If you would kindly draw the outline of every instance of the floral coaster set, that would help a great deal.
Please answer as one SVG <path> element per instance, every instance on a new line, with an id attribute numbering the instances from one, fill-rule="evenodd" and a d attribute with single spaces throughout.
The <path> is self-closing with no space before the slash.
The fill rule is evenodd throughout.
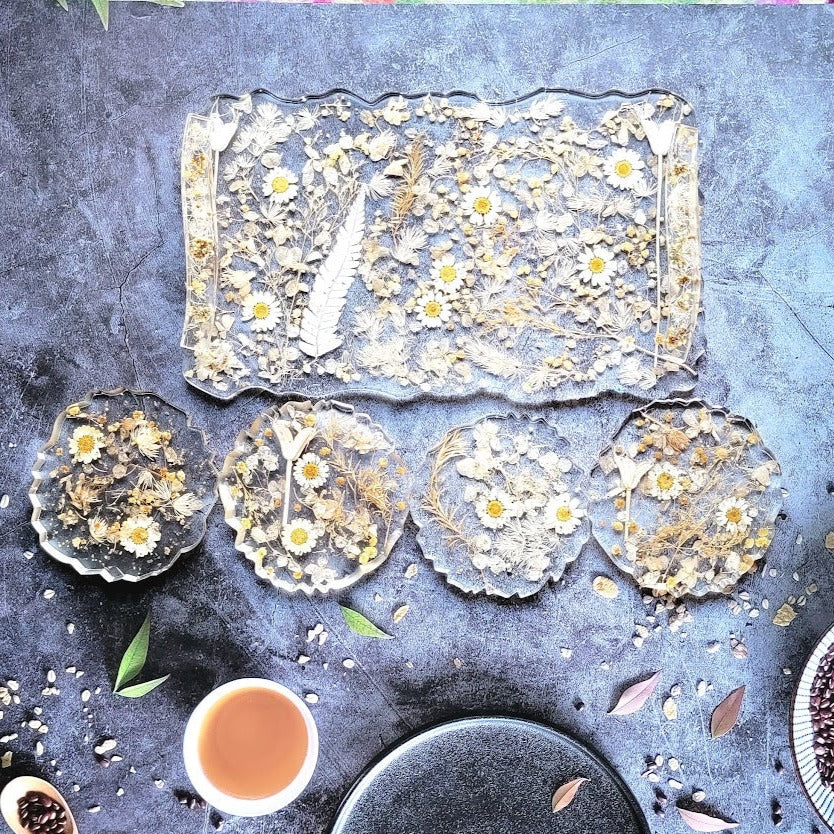
<path id="1" fill-rule="evenodd" d="M 592 533 L 616 564 L 647 590 L 674 597 L 729 591 L 767 550 L 780 502 L 777 464 L 747 421 L 697 402 L 656 402 L 631 414 L 589 477 L 572 462 L 569 445 L 547 421 L 507 413 L 450 430 L 413 475 L 380 426 L 330 397 L 362 393 L 404 400 L 498 394 L 523 406 L 616 392 L 660 398 L 693 388 L 702 352 L 697 136 L 689 105 L 669 93 L 588 96 L 543 91 L 499 106 L 465 96 L 386 97 L 370 104 L 342 92 L 290 102 L 265 93 L 217 99 L 209 112 L 187 117 L 181 169 L 188 296 L 182 340 L 187 382 L 214 397 L 229 399 L 247 388 L 305 392 L 299 400 L 271 408 L 239 435 L 218 476 L 203 436 L 182 413 L 153 395 L 116 392 L 94 395 L 62 412 L 35 468 L 33 522 L 48 553 L 86 573 L 136 580 L 161 572 L 200 541 L 218 489 L 236 544 L 258 573 L 282 591 L 327 592 L 347 587 L 387 559 L 411 510 L 422 551 L 450 583 L 468 592 L 526 597 L 562 575 Z"/>

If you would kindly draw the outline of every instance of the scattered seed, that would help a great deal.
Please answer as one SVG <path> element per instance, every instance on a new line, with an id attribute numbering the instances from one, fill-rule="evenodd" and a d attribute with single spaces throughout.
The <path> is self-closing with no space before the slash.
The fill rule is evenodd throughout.
<path id="1" fill-rule="evenodd" d="M 310 692 L 304 695 L 306 701 L 311 704 L 315 704 L 319 702 L 319 697 L 316 693 Z"/>
<path id="2" fill-rule="evenodd" d="M 154 779 L 154 784 L 158 789 L 162 789 L 165 785 L 164 780 L 160 779 Z"/>
<path id="3" fill-rule="evenodd" d="M 67 623 L 66 628 L 67 632 L 71 635 L 75 632 L 75 624 L 71 622 Z"/>
<path id="4" fill-rule="evenodd" d="M 606 576 L 601 575 L 594 578 L 592 585 L 592 589 L 600 596 L 607 599 L 613 599 L 617 597 L 619 593 L 619 589 L 613 580 Z"/>
<path id="5" fill-rule="evenodd" d="M 98 805 L 93 805 L 88 808 L 89 813 L 93 814 L 98 813 L 101 811 L 101 807 Z"/>
<path id="6" fill-rule="evenodd" d="M 355 666 L 355 662 L 352 658 L 347 658 L 342 661 L 344 667 L 348 669 L 353 669 Z"/>
<path id="7" fill-rule="evenodd" d="M 697 790 L 693 792 L 692 797 L 693 801 L 698 802 L 703 802 L 706 798 L 706 793 L 702 790 Z"/>
<path id="8" fill-rule="evenodd" d="M 52 600 L 55 596 L 55 591 L 52 589 L 46 589 L 43 593 L 43 597 L 47 600 Z"/>
<path id="9" fill-rule="evenodd" d="M 407 614 L 409 610 L 409 604 L 405 604 L 396 609 L 393 615 L 393 622 L 396 623 L 400 622 Z"/>
<path id="10" fill-rule="evenodd" d="M 410 579 L 417 575 L 418 567 L 416 563 L 411 563 L 407 568 L 404 575 L 408 579 Z"/>
<path id="11" fill-rule="evenodd" d="M 94 752 L 99 755 L 103 755 L 113 750 L 117 747 L 117 742 L 111 738 L 104 738 L 99 744 L 94 747 Z"/>

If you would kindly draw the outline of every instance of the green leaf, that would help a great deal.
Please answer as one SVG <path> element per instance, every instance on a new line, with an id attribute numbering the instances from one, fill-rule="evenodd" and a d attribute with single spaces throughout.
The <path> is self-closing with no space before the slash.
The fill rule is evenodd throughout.
<path id="1" fill-rule="evenodd" d="M 66 11 L 69 11 L 68 0 L 56 0 L 56 1 L 60 7 Z"/>
<path id="2" fill-rule="evenodd" d="M 181 8 L 185 6 L 185 0 L 146 0 L 149 2 L 162 6 Z"/>
<path id="3" fill-rule="evenodd" d="M 150 692 L 166 681 L 170 678 L 170 674 L 161 677 L 141 683 L 133 685 L 117 690 L 114 694 L 127 698 L 139 698 Z"/>
<path id="4" fill-rule="evenodd" d="M 91 0 L 97 12 L 104 28 L 106 31 L 108 29 L 109 21 L 109 0 Z"/>
<path id="5" fill-rule="evenodd" d="M 125 652 L 121 661 L 114 686 L 114 692 L 118 692 L 123 685 L 136 678 L 142 670 L 147 659 L 150 628 L 150 610 L 142 625 Z"/>
<path id="6" fill-rule="evenodd" d="M 393 639 L 393 636 L 386 633 L 377 627 L 361 614 L 345 606 L 340 605 L 340 609 L 346 623 L 352 631 L 363 636 L 381 639 Z"/>

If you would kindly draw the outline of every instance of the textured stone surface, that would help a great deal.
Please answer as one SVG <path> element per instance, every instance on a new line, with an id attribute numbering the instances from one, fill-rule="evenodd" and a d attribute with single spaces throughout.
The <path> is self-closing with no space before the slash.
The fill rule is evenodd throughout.
<path id="1" fill-rule="evenodd" d="M 18 730 L 9 776 L 30 770 L 52 778 L 70 797 L 84 832 L 202 831 L 202 813 L 178 806 L 170 790 L 188 786 L 178 749 L 187 713 L 210 688 L 235 676 L 263 674 L 320 697 L 314 708 L 324 747 L 309 791 L 289 809 L 258 823 L 228 820 L 225 831 L 316 832 L 326 827 L 342 794 L 369 759 L 411 729 L 450 716 L 480 711 L 510 712 L 551 722 L 584 738 L 612 760 L 636 793 L 656 832 L 684 831 L 674 811 L 654 819 L 652 786 L 640 776 L 646 756 L 675 755 L 683 764 L 683 792 L 663 787 L 671 801 L 703 788 L 710 807 L 754 832 L 769 831 L 772 800 L 784 808 L 782 831 L 809 832 L 813 821 L 788 762 L 787 725 L 792 676 L 832 615 L 831 553 L 822 544 L 834 522 L 832 373 L 834 346 L 834 232 L 832 226 L 834 19 L 831 7 L 418 7 L 389 9 L 195 4 L 181 11 L 137 4 L 115 6 L 109 34 L 101 31 L 88 2 L 69 13 L 21 0 L 0 5 L 0 184 L 0 357 L 0 491 L 11 498 L 0 514 L 0 677 L 20 680 L 23 705 L 42 705 L 49 729 L 40 758 L 22 706 L 6 709 L 0 735 Z M 151 388 L 195 413 L 221 456 L 237 434 L 270 400 L 248 393 L 225 407 L 185 388 L 178 345 L 184 293 L 178 182 L 178 147 L 185 114 L 219 91 L 242 92 L 261 85 L 291 96 L 347 85 L 368 98 L 389 90 L 419 91 L 461 88 L 499 99 L 549 84 L 593 91 L 669 86 L 693 102 L 701 127 L 708 355 L 697 392 L 753 419 L 783 465 L 788 494 L 766 574 L 744 583 L 757 607 L 763 596 L 772 604 L 758 619 L 730 613 L 725 599 L 690 606 L 694 619 L 678 633 L 658 632 L 637 651 L 630 638 L 648 610 L 624 577 L 619 598 L 606 602 L 589 591 L 595 574 L 617 575 L 597 547 L 589 546 L 559 585 L 522 604 L 467 598 L 446 586 L 416 551 L 412 525 L 382 570 L 343 597 L 397 636 L 377 643 L 348 632 L 334 600 L 282 599 L 253 575 L 216 510 L 203 548 L 181 560 L 169 574 L 139 586 L 112 586 L 78 576 L 39 553 L 28 520 L 28 470 L 58 408 L 91 389 L 127 385 Z M 408 406 L 356 401 L 396 437 L 407 455 L 418 456 L 452 424 L 508 408 L 500 401 Z M 149 675 L 171 671 L 173 680 L 141 701 L 121 701 L 108 694 L 121 651 L 151 605 L 155 614 Z M 543 411 L 567 435 L 599 448 L 633 404 L 614 399 Z M 624 720 L 605 716 L 623 685 L 663 668 L 658 695 L 643 712 Z M 744 682 L 748 687 L 741 725 L 717 742 L 706 739 L 710 711 L 723 695 Z M 814 580 L 821 586 L 786 631 L 770 624 L 775 609 Z M 116 737 L 123 760 L 99 770 L 91 747 L 103 736 Z M 666 721 L 659 704 L 676 682 L 682 687 L 677 721 Z M 750 660 L 738 660 L 727 649 L 731 633 L 745 636 Z M 305 643 L 306 630 L 321 621 L 331 636 L 322 646 Z M 41 696 L 49 668 L 57 670 L 60 695 Z M 95 687 L 86 725 L 80 691 Z M 715 685 L 702 700 L 693 695 L 699 678 Z M 391 612 L 408 602 L 406 619 L 392 625 Z M 63 672 L 70 663 L 86 673 L 78 680 Z M 414 580 L 403 576 L 412 561 L 421 566 Z"/>

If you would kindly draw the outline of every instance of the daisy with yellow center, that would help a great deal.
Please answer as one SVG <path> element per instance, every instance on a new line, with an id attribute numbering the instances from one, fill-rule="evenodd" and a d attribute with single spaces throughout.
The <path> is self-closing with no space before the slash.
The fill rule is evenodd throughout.
<path id="1" fill-rule="evenodd" d="M 153 552 L 161 537 L 161 532 L 159 524 L 149 516 L 142 514 L 127 519 L 121 524 L 119 532 L 119 544 L 122 549 L 133 554 L 138 558 L 142 558 Z"/>
<path id="2" fill-rule="evenodd" d="M 307 453 L 297 460 L 294 465 L 293 472 L 294 477 L 297 483 L 302 489 L 309 490 L 315 489 L 324 484 L 329 475 L 330 469 L 329 465 L 320 457 L 313 453 Z"/>
<path id="3" fill-rule="evenodd" d="M 740 498 L 730 497 L 720 503 L 716 512 L 715 519 L 717 525 L 731 533 L 743 533 L 751 527 L 752 517 L 756 515 L 755 511 L 747 502 Z"/>
<path id="4" fill-rule="evenodd" d="M 543 512 L 546 527 L 561 535 L 568 535 L 574 532 L 580 525 L 585 514 L 585 510 L 581 507 L 578 499 L 570 496 L 567 492 L 548 499 Z"/>
<path id="5" fill-rule="evenodd" d="M 454 255 L 450 254 L 446 254 L 441 258 L 433 261 L 431 269 L 431 277 L 435 286 L 442 291 L 455 291 L 459 289 L 463 283 L 466 277 L 466 270 L 464 266 L 456 261 Z"/>
<path id="6" fill-rule="evenodd" d="M 266 170 L 264 175 L 262 192 L 265 197 L 269 197 L 271 202 L 281 204 L 288 203 L 298 195 L 298 178 L 291 170 L 281 167 Z"/>
<path id="7" fill-rule="evenodd" d="M 664 462 L 655 465 L 647 474 L 647 493 L 660 501 L 676 499 L 684 490 L 681 470 L 669 462 Z"/>
<path id="8" fill-rule="evenodd" d="M 519 515 L 518 506 L 511 496 L 503 490 L 492 490 L 478 496 L 475 502 L 475 509 L 479 519 L 484 526 L 490 529 L 500 529 L 509 521 Z"/>
<path id="9" fill-rule="evenodd" d="M 415 309 L 417 321 L 425 328 L 434 328 L 443 326 L 451 317 L 452 312 L 448 297 L 440 291 L 430 291 L 420 296 L 417 302 Z"/>
<path id="10" fill-rule="evenodd" d="M 498 218 L 498 213 L 501 207 L 500 196 L 496 191 L 485 187 L 476 187 L 466 197 L 463 210 L 472 226 L 492 226 Z"/>
<path id="11" fill-rule="evenodd" d="M 617 268 L 613 252 L 602 246 L 596 246 L 587 249 L 580 257 L 576 267 L 580 280 L 594 287 L 605 288 L 609 286 Z"/>
<path id="12" fill-rule="evenodd" d="M 250 329 L 255 332 L 267 332 L 274 328 L 280 317 L 281 309 L 277 299 L 270 291 L 253 291 L 245 299 L 242 306 L 242 319 L 249 322 Z"/>
<path id="13" fill-rule="evenodd" d="M 604 162 L 603 173 L 608 184 L 618 189 L 630 189 L 635 187 L 643 178 L 642 172 L 646 166 L 636 151 L 629 149 L 618 149 Z"/>
<path id="14" fill-rule="evenodd" d="M 68 444 L 69 450 L 73 457 L 73 461 L 77 463 L 89 463 L 100 458 L 102 449 L 105 445 L 105 439 L 103 434 L 98 428 L 84 425 L 75 428 Z"/>
<path id="15" fill-rule="evenodd" d="M 287 523 L 281 534 L 281 541 L 286 550 L 295 555 L 302 555 L 311 551 L 317 543 L 320 533 L 318 529 L 310 522 L 305 519 L 298 518 Z"/>

